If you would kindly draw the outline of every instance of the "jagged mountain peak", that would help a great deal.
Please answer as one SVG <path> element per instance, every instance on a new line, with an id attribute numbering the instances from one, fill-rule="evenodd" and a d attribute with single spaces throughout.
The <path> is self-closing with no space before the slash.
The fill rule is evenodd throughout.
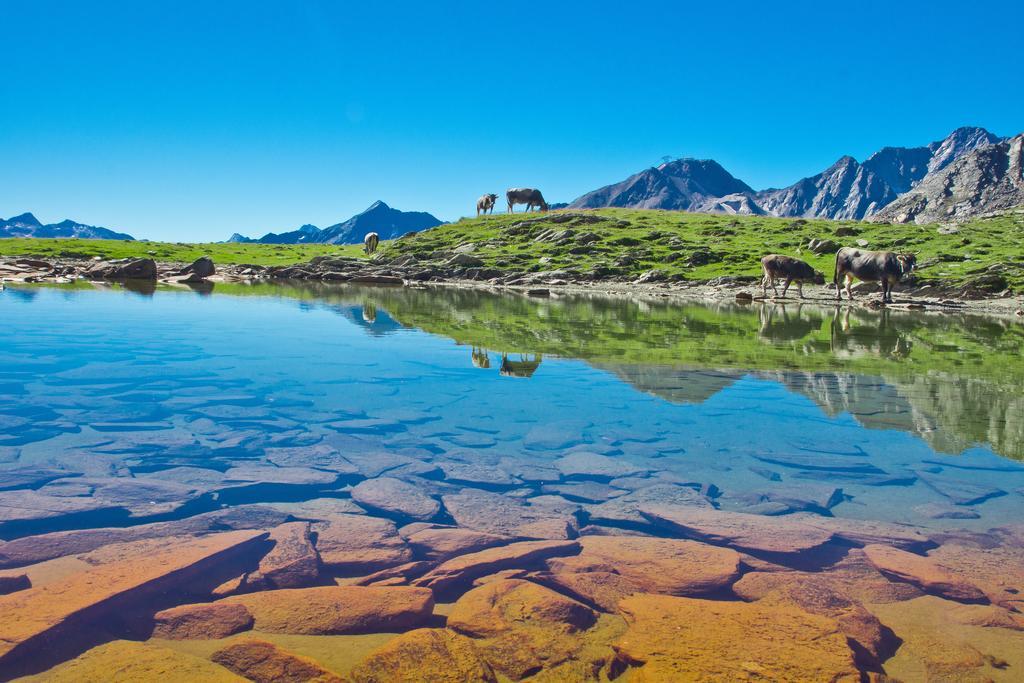
<path id="1" fill-rule="evenodd" d="M 25 213 L 9 218 L 5 222 L 9 224 L 16 224 L 30 226 L 42 226 L 42 223 L 30 212 L 25 212 Z"/>
<path id="2" fill-rule="evenodd" d="M 43 224 L 31 213 L 27 212 L 6 220 L 0 219 L 0 238 L 18 237 L 23 238 L 71 238 L 94 239 L 134 240 L 132 236 L 125 233 L 116 232 L 106 228 L 88 225 L 68 219 L 52 224 Z"/>
<path id="3" fill-rule="evenodd" d="M 609 206 L 628 208 L 655 208 L 724 213 L 764 213 L 777 216 L 862 219 L 873 214 L 912 188 L 929 174 L 937 171 L 974 150 L 999 142 L 1001 138 L 980 127 L 965 126 L 952 131 L 946 138 L 920 147 L 884 147 L 861 162 L 849 155 L 842 156 L 821 173 L 801 179 L 787 187 L 762 190 L 756 193 L 713 160 L 681 158 L 639 172 L 622 181 L 585 194 L 570 204 L 570 208 L 597 208 Z"/>
<path id="4" fill-rule="evenodd" d="M 891 203 L 874 216 L 874 220 L 901 223 L 922 223 L 946 221 L 961 221 L 983 214 L 1024 205 L 1024 133 L 994 144 L 982 145 L 959 157 L 940 170 L 930 173 L 912 190 Z"/>
<path id="5" fill-rule="evenodd" d="M 257 239 L 251 239 L 235 233 L 228 241 L 233 242 L 252 242 L 282 244 L 310 243 L 350 244 L 361 242 L 367 232 L 377 232 L 381 239 L 391 239 L 411 231 L 417 231 L 441 225 L 441 221 L 428 213 L 422 212 L 406 212 L 394 209 L 381 200 L 377 200 L 366 209 L 345 221 L 321 229 L 311 224 L 306 224 L 295 230 L 283 233 L 269 233 Z"/>
<path id="6" fill-rule="evenodd" d="M 739 193 L 749 193 L 753 191 L 749 186 L 731 175 L 717 161 L 705 159 L 682 158 L 640 171 L 622 182 L 606 186 L 580 197 L 570 204 L 568 208 L 597 208 L 605 206 L 691 210 L 711 199 Z"/>

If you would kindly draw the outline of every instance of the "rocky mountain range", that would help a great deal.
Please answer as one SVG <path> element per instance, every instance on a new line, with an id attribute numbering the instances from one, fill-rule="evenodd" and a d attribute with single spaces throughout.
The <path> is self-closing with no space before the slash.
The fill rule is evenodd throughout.
<path id="1" fill-rule="evenodd" d="M 788 187 L 756 191 L 730 174 L 716 162 L 709 160 L 679 159 L 639 172 L 622 181 L 585 194 L 570 204 L 570 208 L 618 207 L 671 209 L 715 213 L 844 219 L 862 219 L 876 214 L 899 198 L 959 161 L 1002 143 L 1003 139 L 977 127 L 962 127 L 943 139 L 919 148 L 885 147 L 862 162 L 845 155 L 819 174 L 802 179 Z M 978 190 L 976 206 L 962 206 L 956 217 L 967 217 L 997 208 L 989 205 L 990 196 L 1010 197 L 1005 191 L 988 193 Z M 972 164 L 985 167 L 986 162 L 980 157 Z M 986 174 L 977 174 L 982 185 L 986 182 Z"/>
<path id="2" fill-rule="evenodd" d="M 87 225 L 68 220 L 53 224 L 43 224 L 31 213 L 25 213 L 5 220 L 0 218 L 0 238 L 25 237 L 50 238 L 68 238 L 130 240 L 134 239 L 131 235 L 114 231 L 106 228 Z"/>
<path id="3" fill-rule="evenodd" d="M 346 244 L 361 243 L 366 233 L 376 231 L 382 240 L 394 239 L 410 231 L 418 231 L 441 225 L 441 221 L 429 213 L 421 212 L 406 212 L 392 208 L 381 201 L 376 201 L 368 209 L 345 221 L 322 229 L 310 224 L 304 225 L 293 231 L 282 233 L 269 233 L 257 239 L 248 238 L 235 233 L 227 241 L 232 242 L 273 244 L 303 244 L 307 243 Z"/>
<path id="4" fill-rule="evenodd" d="M 957 158 L 940 170 L 929 174 L 910 191 L 902 195 L 873 216 L 874 220 L 902 223 L 921 223 L 964 220 L 982 213 L 1002 210 L 1024 205 L 1024 133 L 1001 142 L 977 149 L 969 154 Z"/>

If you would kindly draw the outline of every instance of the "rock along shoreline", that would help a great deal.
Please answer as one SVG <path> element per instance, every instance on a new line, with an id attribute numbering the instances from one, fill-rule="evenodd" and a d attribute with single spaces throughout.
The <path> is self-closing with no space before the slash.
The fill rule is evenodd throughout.
<path id="1" fill-rule="evenodd" d="M 487 268 L 468 260 L 435 265 L 393 260 L 322 256 L 303 263 L 274 266 L 247 264 L 216 265 L 206 256 L 190 264 L 143 259 L 93 260 L 74 258 L 45 259 L 28 257 L 8 257 L 0 259 L 0 281 L 11 283 L 68 284 L 77 281 L 131 283 L 142 289 L 158 284 L 184 286 L 200 289 L 219 283 L 310 281 L 344 284 L 388 286 L 444 286 L 519 292 L 528 296 L 543 297 L 555 294 L 594 294 L 635 298 L 676 298 L 688 300 L 733 301 L 740 303 L 764 302 L 920 310 L 1024 317 L 1024 296 L 1008 291 L 995 292 L 968 286 L 955 286 L 933 280 L 904 282 L 896 287 L 897 303 L 885 305 L 878 301 L 879 287 L 873 283 L 860 283 L 854 287 L 855 301 L 835 301 L 833 286 L 807 287 L 807 298 L 763 296 L 757 276 L 728 276 L 705 280 L 667 280 L 648 273 L 632 279 L 560 270 L 529 272 L 511 272 Z"/>

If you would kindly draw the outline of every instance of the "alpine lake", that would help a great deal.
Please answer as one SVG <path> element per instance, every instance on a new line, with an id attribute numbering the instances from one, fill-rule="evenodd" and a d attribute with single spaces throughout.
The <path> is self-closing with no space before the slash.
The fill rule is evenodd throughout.
<path id="1" fill-rule="evenodd" d="M 798 299 L 742 305 L 465 289 L 272 284 L 217 284 L 210 289 L 7 286 L 0 301 L 0 680 L 510 681 L 881 680 L 1021 681 L 1024 677 L 1024 326 L 1017 319 L 801 304 Z"/>

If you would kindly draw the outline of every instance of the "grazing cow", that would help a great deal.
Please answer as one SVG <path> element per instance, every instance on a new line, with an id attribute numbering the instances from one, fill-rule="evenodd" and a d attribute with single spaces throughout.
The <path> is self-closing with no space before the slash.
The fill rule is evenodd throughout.
<path id="1" fill-rule="evenodd" d="M 539 190 L 531 188 L 510 188 L 506 193 L 508 204 L 508 212 L 513 212 L 515 204 L 527 204 L 526 212 L 530 211 L 532 208 L 537 207 L 542 211 L 548 211 L 549 207 Z"/>
<path id="2" fill-rule="evenodd" d="M 364 251 L 368 256 L 373 254 L 377 250 L 379 243 L 379 235 L 375 232 L 370 232 L 365 235 L 364 240 Z"/>
<path id="3" fill-rule="evenodd" d="M 837 301 L 842 299 L 841 281 L 845 276 L 848 299 L 853 300 L 851 285 L 853 278 L 868 282 L 881 282 L 883 289 L 882 303 L 892 303 L 892 286 L 916 266 L 916 257 L 912 254 L 897 254 L 893 252 L 873 251 L 865 251 L 854 248 L 844 247 L 837 252 L 833 282 L 836 287 L 836 297 Z"/>
<path id="4" fill-rule="evenodd" d="M 767 294 L 767 286 L 771 286 L 776 296 L 778 296 L 778 291 L 776 287 L 776 279 L 785 279 L 782 295 L 784 298 L 791 283 L 796 281 L 800 298 L 804 298 L 802 291 L 802 284 L 807 281 L 816 284 L 825 284 L 824 274 L 814 270 L 810 265 L 803 261 L 787 256 L 775 254 L 770 254 L 761 259 L 763 273 L 762 286 L 763 295 Z"/>
<path id="5" fill-rule="evenodd" d="M 497 194 L 486 194 L 479 198 L 476 205 L 478 217 L 481 213 L 493 213 L 493 209 L 496 203 L 497 198 Z"/>

